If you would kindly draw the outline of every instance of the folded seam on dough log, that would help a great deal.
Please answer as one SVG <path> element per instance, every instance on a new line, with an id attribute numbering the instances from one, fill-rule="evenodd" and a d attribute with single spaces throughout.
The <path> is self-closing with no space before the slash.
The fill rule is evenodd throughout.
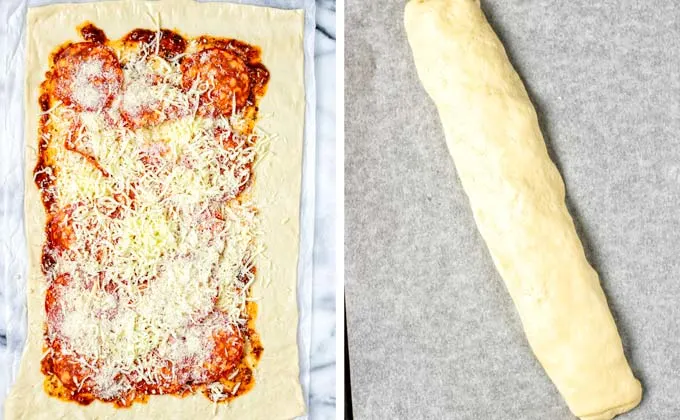
<path id="1" fill-rule="evenodd" d="M 596 272 L 588 263 L 565 203 L 565 189 L 560 175 L 548 155 L 535 112 L 522 82 L 509 61 L 504 49 L 475 0 L 412 0 L 405 8 L 405 26 L 420 79 L 437 106 L 444 129 L 448 146 L 469 199 L 478 228 L 517 308 L 528 340 L 536 356 L 576 417 L 589 420 L 610 419 L 635 407 L 641 399 L 642 387 L 633 375 L 624 355 L 621 341 Z"/>

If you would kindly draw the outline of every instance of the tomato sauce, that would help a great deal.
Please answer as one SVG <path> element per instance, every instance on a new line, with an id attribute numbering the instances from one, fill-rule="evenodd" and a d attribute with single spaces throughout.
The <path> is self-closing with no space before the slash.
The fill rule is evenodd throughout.
<path id="1" fill-rule="evenodd" d="M 95 42 L 96 43 L 105 44 L 108 40 L 104 31 L 87 21 L 83 26 L 80 27 L 80 31 L 81 35 L 85 41 Z"/>

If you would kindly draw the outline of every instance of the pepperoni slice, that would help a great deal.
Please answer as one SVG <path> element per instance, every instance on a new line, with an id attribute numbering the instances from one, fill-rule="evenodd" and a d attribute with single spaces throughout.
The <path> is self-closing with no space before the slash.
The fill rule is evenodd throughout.
<path id="1" fill-rule="evenodd" d="M 61 274 L 54 279 L 46 291 L 45 304 L 45 309 L 49 328 L 52 329 L 57 328 L 58 324 L 62 319 L 62 308 L 58 302 L 61 296 L 61 290 L 71 282 L 71 277 L 67 274 Z"/>
<path id="2" fill-rule="evenodd" d="M 198 219 L 197 228 L 199 232 L 210 232 L 213 236 L 218 234 L 224 230 L 225 224 L 223 216 L 218 209 L 212 209 L 208 208 L 199 215 Z"/>
<path id="3" fill-rule="evenodd" d="M 68 249 L 72 245 L 76 238 L 73 228 L 71 224 L 70 217 L 73 211 L 72 207 L 58 211 L 51 217 L 46 226 L 47 242 L 50 248 L 54 249 L 58 252 Z"/>
<path id="4" fill-rule="evenodd" d="M 190 364 L 188 363 L 178 366 L 167 360 L 163 360 L 159 358 L 155 371 L 158 373 L 156 383 L 150 384 L 141 380 L 137 382 L 137 387 L 141 389 L 147 394 L 157 393 L 170 394 L 180 392 L 183 387 L 190 377 Z"/>
<path id="5" fill-rule="evenodd" d="M 212 336 L 214 347 L 209 359 L 202 365 L 206 369 L 209 377 L 208 382 L 216 381 L 220 377 L 233 371 L 238 365 L 242 359 L 244 354 L 244 338 L 237 328 L 228 327 L 228 328 L 214 332 Z"/>
<path id="6" fill-rule="evenodd" d="M 55 56 L 55 61 L 52 72 L 47 76 L 51 82 L 55 96 L 67 106 L 71 106 L 77 111 L 95 111 L 109 107 L 115 96 L 120 91 L 123 80 L 123 73 L 119 62 L 115 55 L 109 48 L 95 42 L 83 42 L 69 45 Z"/>
<path id="7" fill-rule="evenodd" d="M 222 114 L 229 115 L 245 106 L 250 94 L 250 80 L 247 66 L 243 60 L 234 54 L 223 49 L 217 48 L 210 48 L 188 56 L 182 61 L 181 68 L 183 74 L 182 83 L 183 88 L 188 90 L 197 82 L 203 85 L 207 85 L 208 90 L 200 96 L 199 112 L 204 115 Z M 232 109 L 235 102 L 236 110 Z"/>
<path id="8" fill-rule="evenodd" d="M 154 379 L 153 384 L 133 372 L 129 377 L 137 388 L 148 394 L 157 393 L 174 393 L 179 392 L 188 384 L 199 385 L 214 382 L 229 374 L 238 366 L 242 359 L 245 351 L 245 339 L 237 328 L 227 327 L 215 331 L 205 338 L 204 346 L 213 348 L 205 361 L 199 364 L 193 356 L 174 362 L 165 359 L 154 352 L 151 360 L 153 366 L 151 375 Z M 206 329 L 205 325 L 196 325 L 187 327 L 196 331 Z"/>
<path id="9" fill-rule="evenodd" d="M 103 176 L 108 177 L 109 173 L 100 165 L 98 160 L 94 155 L 94 151 L 88 142 L 87 137 L 81 138 L 78 134 L 80 130 L 85 130 L 80 122 L 76 122 L 71 124 L 70 134 L 64 142 L 64 146 L 66 149 L 79 154 L 89 163 L 99 170 Z"/>
<path id="10" fill-rule="evenodd" d="M 122 116 L 132 129 L 140 128 L 146 126 L 150 127 L 155 126 L 164 121 L 166 118 L 163 113 L 157 111 L 160 106 L 160 101 L 153 100 L 135 107 L 122 108 L 121 113 Z"/>
<path id="11" fill-rule="evenodd" d="M 119 111 L 126 123 L 133 129 L 143 127 L 152 127 L 169 120 L 177 119 L 187 113 L 175 105 L 166 103 L 162 101 L 153 93 L 153 89 L 156 89 L 158 84 L 162 82 L 163 78 L 157 74 L 141 76 L 137 75 L 126 80 Z"/>
<path id="12" fill-rule="evenodd" d="M 164 163 L 164 157 L 170 151 L 170 147 L 166 143 L 161 141 L 161 142 L 150 143 L 143 146 L 140 151 L 140 158 L 144 164 L 147 169 L 154 170 L 158 170 Z"/>
<path id="13" fill-rule="evenodd" d="M 154 80 L 138 77 L 131 80 L 127 80 L 120 106 L 120 114 L 133 129 L 146 126 L 154 126 L 167 119 L 165 110 L 161 108 L 161 101 L 154 97 L 150 91 L 155 84 Z"/>
<path id="14" fill-rule="evenodd" d="M 95 385 L 93 378 L 93 370 L 82 363 L 78 355 L 71 352 L 64 352 L 61 340 L 57 339 L 51 343 L 52 352 L 46 364 L 47 371 L 53 373 L 60 381 L 62 386 L 75 393 L 82 394 L 83 402 L 89 403 L 93 398 L 91 392 Z"/>
<path id="15" fill-rule="evenodd" d="M 226 163 L 228 168 L 234 172 L 235 177 L 239 180 L 239 184 L 235 190 L 230 192 L 230 197 L 236 197 L 242 193 L 248 186 L 252 170 L 252 160 L 247 160 L 246 162 L 239 164 L 235 161 L 230 159 L 224 159 L 224 156 L 217 157 L 221 163 Z M 230 151 L 234 151 L 245 148 L 246 146 L 243 139 L 235 136 L 233 132 L 217 128 L 214 132 L 216 140 L 223 148 Z M 224 175 L 224 170 L 221 168 L 221 174 Z"/>

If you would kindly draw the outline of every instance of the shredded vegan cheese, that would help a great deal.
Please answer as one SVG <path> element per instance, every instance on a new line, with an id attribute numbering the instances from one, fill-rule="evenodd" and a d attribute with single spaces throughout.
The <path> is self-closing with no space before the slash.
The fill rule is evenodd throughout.
<path id="1" fill-rule="evenodd" d="M 252 168 L 266 143 L 266 136 L 251 129 L 252 125 L 236 112 L 228 118 L 199 115 L 199 97 L 216 87 L 198 80 L 188 89 L 183 89 L 179 59 L 167 60 L 158 56 L 158 32 L 154 52 L 144 45 L 120 55 L 125 81 L 122 94 L 116 97 L 108 110 L 103 109 L 107 94 L 91 81 L 105 71 L 98 60 L 86 61 L 79 67 L 72 90 L 76 102 L 93 111 L 74 112 L 71 107 L 55 105 L 46 111 L 51 129 L 48 148 L 54 161 L 52 192 L 64 224 L 72 233 L 69 245 L 49 251 L 55 262 L 47 286 L 59 296 L 47 336 L 49 342 L 59 341 L 61 354 L 76 356 L 87 374 L 78 385 L 78 390 L 87 382 L 96 396 L 103 399 L 117 399 L 140 381 L 150 385 L 176 381 L 206 382 L 207 367 L 215 363 L 216 333 L 238 334 L 247 321 L 248 291 L 254 280 L 253 258 L 260 253 L 256 207 L 242 192 L 251 181 Z M 213 402 L 238 391 L 240 382 L 230 389 L 215 381 L 207 389 Z M 135 125 L 134 120 L 151 115 L 152 124 Z M 133 123 L 119 123 L 125 118 Z"/>

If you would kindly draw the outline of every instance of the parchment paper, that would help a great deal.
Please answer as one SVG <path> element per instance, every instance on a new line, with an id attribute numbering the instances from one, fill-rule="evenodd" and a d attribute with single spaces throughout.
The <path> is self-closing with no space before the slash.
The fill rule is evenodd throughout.
<path id="1" fill-rule="evenodd" d="M 27 263 L 26 244 L 23 221 L 23 156 L 24 152 L 23 117 L 24 58 L 25 52 L 25 15 L 27 7 L 55 3 L 83 3 L 83 0 L 0 0 L 0 61 L 0 420 L 4 413 L 3 402 L 16 374 L 26 337 L 25 276 Z M 298 346 L 300 362 L 300 379 L 306 403 L 309 407 L 310 344 L 311 340 L 312 288 L 315 185 L 315 104 L 314 53 L 315 6 L 314 0 L 229 0 L 233 2 L 272 7 L 305 9 L 304 51 L 305 57 L 305 133 L 303 157 L 300 226 L 300 244 L 298 268 Z"/>
<path id="2" fill-rule="evenodd" d="M 434 106 L 418 81 L 403 28 L 403 2 L 348 0 L 346 7 L 346 178 L 346 296 L 354 414 L 357 419 L 408 419 L 561 420 L 574 419 L 529 349 L 514 307 L 478 233 L 444 141 L 442 128 Z M 680 7 L 673 0 L 612 2 L 527 0 L 482 0 L 483 7 L 507 48 L 535 103 L 550 152 L 565 179 L 569 206 L 591 262 L 599 272 L 632 367 L 645 389 L 641 405 L 620 419 L 680 419 L 680 214 Z"/>

